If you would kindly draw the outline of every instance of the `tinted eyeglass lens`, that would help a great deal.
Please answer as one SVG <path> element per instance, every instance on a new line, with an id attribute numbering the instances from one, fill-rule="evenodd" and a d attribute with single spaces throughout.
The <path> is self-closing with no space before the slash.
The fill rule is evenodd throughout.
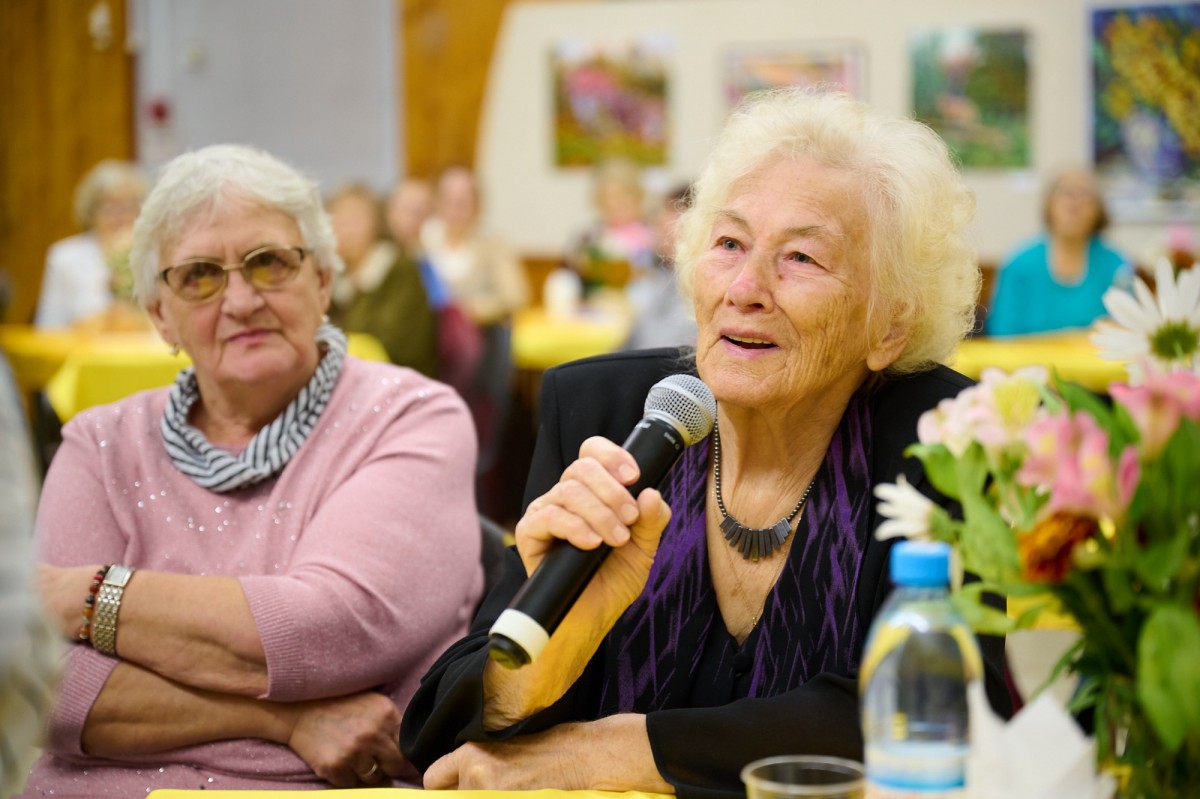
<path id="1" fill-rule="evenodd" d="M 179 296 L 186 299 L 203 299 L 211 296 L 219 291 L 225 282 L 225 272 L 221 265 L 213 262 L 197 261 L 180 265 L 168 273 L 168 281 L 173 291 Z"/>
<path id="2" fill-rule="evenodd" d="M 255 286 L 268 288 L 278 286 L 290 280 L 301 266 L 303 255 L 300 250 L 280 248 L 261 251 L 250 255 L 243 266 L 250 282 Z"/>

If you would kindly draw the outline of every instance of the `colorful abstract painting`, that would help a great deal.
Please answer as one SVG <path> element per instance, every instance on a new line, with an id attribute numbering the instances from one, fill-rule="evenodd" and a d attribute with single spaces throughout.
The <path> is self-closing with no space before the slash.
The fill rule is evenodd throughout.
<path id="1" fill-rule="evenodd" d="M 1185 221 L 1200 216 L 1200 3 L 1176 3 L 1095 9 L 1091 12 L 1092 136 L 1093 161 L 1114 214 L 1117 218 Z"/>
<path id="2" fill-rule="evenodd" d="M 561 167 L 589 166 L 605 159 L 624 158 L 645 165 L 666 164 L 669 123 L 667 108 L 669 58 L 673 49 L 670 38 L 652 36 L 623 42 L 562 41 L 553 48 L 551 62 L 554 98 L 554 163 Z"/>
<path id="3" fill-rule="evenodd" d="M 728 107 L 732 108 L 748 93 L 763 89 L 794 86 L 808 87 L 819 86 L 836 87 L 862 99 L 864 93 L 864 67 L 860 47 L 842 44 L 798 45 L 771 47 L 757 47 L 731 52 L 726 56 L 725 88 Z"/>
<path id="4" fill-rule="evenodd" d="M 1024 30 L 979 30 L 963 27 L 919 32 L 910 38 L 913 84 L 913 116 L 934 128 L 944 139 L 965 168 L 1025 168 L 1031 164 L 1030 135 L 1028 116 L 1030 73 L 1027 51 L 1027 36 Z"/>

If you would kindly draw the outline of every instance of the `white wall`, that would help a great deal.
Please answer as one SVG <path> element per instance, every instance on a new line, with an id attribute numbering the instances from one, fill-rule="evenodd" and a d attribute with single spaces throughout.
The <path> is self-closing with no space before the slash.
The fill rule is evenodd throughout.
<path id="1" fill-rule="evenodd" d="M 671 123 L 670 162 L 655 180 L 663 186 L 694 177 L 725 112 L 721 68 L 726 51 L 735 45 L 781 45 L 809 41 L 857 42 L 866 55 L 866 100 L 884 112 L 906 115 L 910 109 L 909 33 L 925 29 L 961 25 L 1026 29 L 1029 38 L 1032 169 L 1017 171 L 967 171 L 966 178 L 978 198 L 974 236 L 982 259 L 996 260 L 1021 240 L 1039 232 L 1042 179 L 1058 167 L 1088 162 L 1089 70 L 1085 49 L 1089 0 L 780 0 L 612 0 L 608 2 L 516 4 L 510 8 L 495 51 L 480 131 L 477 162 L 483 183 L 489 226 L 507 235 L 522 251 L 557 252 L 590 217 L 587 171 L 553 167 L 551 90 L 548 63 L 552 46 L 563 38 L 626 39 L 647 33 L 673 35 L 676 45 L 669 90 Z M 1136 259 L 1148 260 L 1166 243 L 1163 225 L 1115 224 L 1108 236 Z"/>
<path id="2" fill-rule="evenodd" d="M 139 160 L 152 169 L 182 151 L 220 142 L 253 144 L 281 157 L 318 179 L 326 192 L 349 180 L 362 180 L 382 190 L 397 177 L 397 31 L 394 0 L 131 0 L 130 26 L 137 53 L 137 124 Z M 149 103 L 164 100 L 171 113 L 165 125 L 151 118 Z"/>

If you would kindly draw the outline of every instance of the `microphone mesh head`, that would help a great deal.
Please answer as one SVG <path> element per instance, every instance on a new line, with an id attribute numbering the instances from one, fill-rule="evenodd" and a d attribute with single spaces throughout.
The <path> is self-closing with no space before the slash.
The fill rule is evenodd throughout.
<path id="1" fill-rule="evenodd" d="M 716 402 L 710 389 L 695 376 L 684 374 L 675 374 L 662 379 L 652 387 L 647 396 L 644 408 L 646 415 L 654 415 L 674 425 L 684 438 L 685 444 L 690 446 L 708 436 L 713 427 L 716 413 Z"/>

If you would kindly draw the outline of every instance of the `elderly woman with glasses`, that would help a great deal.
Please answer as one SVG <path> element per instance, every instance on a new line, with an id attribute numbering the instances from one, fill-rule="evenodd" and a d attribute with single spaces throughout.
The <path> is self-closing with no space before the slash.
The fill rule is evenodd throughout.
<path id="1" fill-rule="evenodd" d="M 415 775 L 397 747 L 400 712 L 438 651 L 462 633 L 481 592 L 480 537 L 473 495 L 475 441 L 466 407 L 453 392 L 409 369 L 348 358 L 342 332 L 323 322 L 338 261 L 332 229 L 315 184 L 268 154 L 239 146 L 214 146 L 181 156 L 167 165 L 134 227 L 133 257 L 139 299 L 168 346 L 186 352 L 193 362 L 171 386 L 88 411 L 70 422 L 45 483 L 37 521 L 41 594 L 69 646 L 61 690 L 50 719 L 46 751 L 27 780 L 28 795 L 139 795 L 156 788 L 215 789 L 344 786 L 412 781 Z"/>

